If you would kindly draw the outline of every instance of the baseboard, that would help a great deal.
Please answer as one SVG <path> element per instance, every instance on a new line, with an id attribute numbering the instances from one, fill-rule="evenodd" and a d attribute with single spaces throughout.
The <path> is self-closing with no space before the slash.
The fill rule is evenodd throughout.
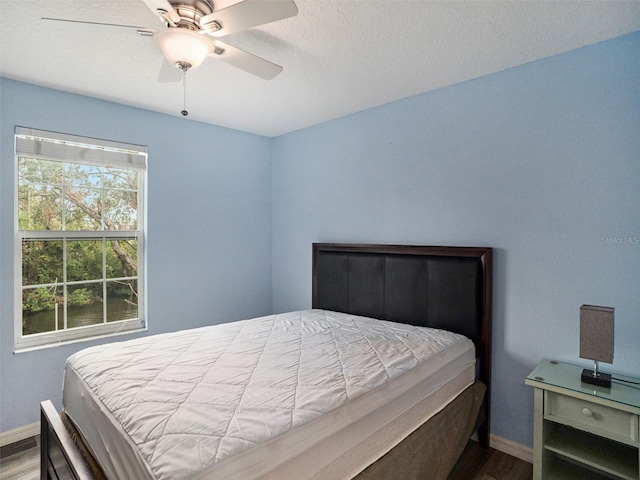
<path id="1" fill-rule="evenodd" d="M 496 435 L 490 434 L 490 447 L 517 458 L 525 461 L 529 463 L 533 463 L 533 451 L 531 447 L 528 447 Z"/>
<path id="2" fill-rule="evenodd" d="M 36 422 L 25 426 L 19 427 L 15 429 L 4 432 L 0 432 L 0 447 L 14 443 L 38 435 L 40 432 L 40 423 Z"/>

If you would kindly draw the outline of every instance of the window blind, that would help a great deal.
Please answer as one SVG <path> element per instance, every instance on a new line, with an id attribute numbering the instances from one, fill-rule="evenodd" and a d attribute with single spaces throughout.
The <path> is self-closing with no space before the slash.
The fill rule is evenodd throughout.
<path id="1" fill-rule="evenodd" d="M 85 163 L 103 167 L 146 170 L 148 152 L 146 147 L 137 145 L 51 132 L 21 127 L 15 127 L 15 150 L 17 155 L 34 157 L 57 161 Z"/>

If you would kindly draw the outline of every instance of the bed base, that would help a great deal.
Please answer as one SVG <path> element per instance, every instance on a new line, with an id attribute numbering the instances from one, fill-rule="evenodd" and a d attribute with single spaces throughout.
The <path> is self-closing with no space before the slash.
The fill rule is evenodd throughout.
<path id="1" fill-rule="evenodd" d="M 357 475 L 353 480 L 445 480 L 456 464 L 471 436 L 486 390 L 485 384 L 478 381 L 465 390 L 442 410 L 421 426 L 385 455 Z"/>
<path id="2" fill-rule="evenodd" d="M 482 382 L 476 381 L 451 402 L 446 407 L 393 448 L 386 454 L 357 475 L 353 480 L 423 480 L 445 480 L 457 461 L 470 437 L 487 388 Z M 75 432 L 69 430 L 51 401 L 41 402 L 41 480 L 101 480 L 105 478 L 97 463 L 90 455 Z"/>

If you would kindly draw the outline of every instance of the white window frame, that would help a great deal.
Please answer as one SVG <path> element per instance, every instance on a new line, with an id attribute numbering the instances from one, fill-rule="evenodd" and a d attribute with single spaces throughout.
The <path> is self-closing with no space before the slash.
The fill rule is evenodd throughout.
<path id="1" fill-rule="evenodd" d="M 44 131 L 21 127 L 15 129 L 14 226 L 15 303 L 14 346 L 15 353 L 56 346 L 63 344 L 90 340 L 146 330 L 146 284 L 145 280 L 146 266 L 146 216 L 147 148 L 143 146 Z M 91 239 L 107 241 L 114 237 L 135 239 L 137 243 L 137 291 L 138 314 L 137 318 L 33 334 L 23 335 L 22 324 L 22 240 L 37 239 L 63 239 L 72 240 Z M 26 157 L 105 167 L 133 169 L 138 170 L 137 230 L 55 231 L 56 232 L 19 230 L 18 218 L 19 200 L 18 188 L 19 176 L 19 157 Z"/>

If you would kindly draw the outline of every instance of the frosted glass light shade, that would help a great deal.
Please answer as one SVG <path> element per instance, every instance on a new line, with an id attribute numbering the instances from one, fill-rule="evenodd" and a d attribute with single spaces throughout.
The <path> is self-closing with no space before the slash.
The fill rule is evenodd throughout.
<path id="1" fill-rule="evenodd" d="M 160 48 L 166 59 L 173 65 L 180 63 L 190 65 L 190 68 L 194 68 L 200 65 L 204 60 L 213 50 L 213 42 L 201 35 L 193 31 L 183 28 L 169 28 L 157 32 L 153 34 L 153 39 Z"/>

